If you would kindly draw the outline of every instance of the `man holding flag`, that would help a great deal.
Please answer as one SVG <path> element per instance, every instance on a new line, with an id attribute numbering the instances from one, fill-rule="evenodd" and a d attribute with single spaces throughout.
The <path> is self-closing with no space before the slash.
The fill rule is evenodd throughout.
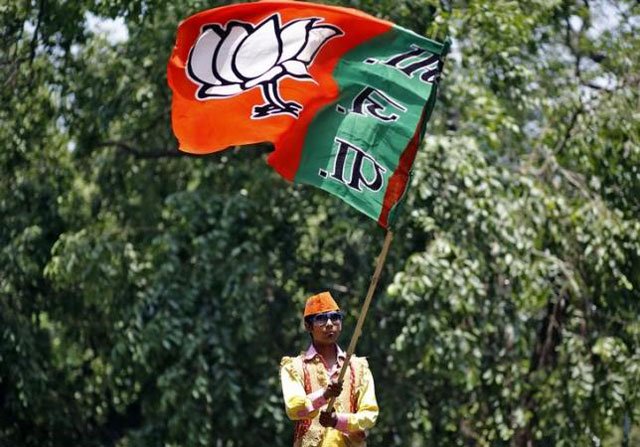
<path id="1" fill-rule="evenodd" d="M 353 356 L 392 238 L 391 228 L 407 191 L 411 170 L 435 102 L 437 86 L 449 43 L 441 44 L 393 24 L 353 9 L 287 0 L 264 0 L 257 2 L 230 5 L 197 13 L 181 22 L 168 67 L 168 81 L 172 91 L 172 125 L 182 151 L 198 154 L 220 151 L 232 146 L 269 142 L 275 147 L 266 160 L 283 178 L 296 183 L 310 184 L 337 196 L 387 229 L 382 249 L 346 355 L 336 344 L 342 325 L 342 316 L 336 303 L 327 292 L 311 297 L 305 309 L 305 326 L 314 341 L 306 352 L 295 358 L 284 357 L 281 369 L 282 384 L 288 416 L 297 421 L 295 447 L 364 446 L 364 430 L 374 425 L 378 411 L 371 374 L 365 360 Z M 319 408 L 326 406 L 326 413 L 319 415 Z"/>
<path id="2" fill-rule="evenodd" d="M 294 438 L 294 447 L 365 447 L 365 430 L 374 426 L 379 410 L 375 395 L 374 381 L 366 360 L 352 355 L 346 366 L 347 373 L 343 382 L 337 380 L 346 359 L 346 353 L 336 344 L 342 329 L 343 314 L 329 292 L 324 292 L 308 298 L 304 311 L 305 330 L 310 334 L 312 342 L 308 349 L 296 357 L 284 357 L 281 362 L 281 384 L 287 415 L 293 420 L 297 421 Z M 320 412 L 327 407 L 328 399 L 335 399 L 335 412 Z"/>

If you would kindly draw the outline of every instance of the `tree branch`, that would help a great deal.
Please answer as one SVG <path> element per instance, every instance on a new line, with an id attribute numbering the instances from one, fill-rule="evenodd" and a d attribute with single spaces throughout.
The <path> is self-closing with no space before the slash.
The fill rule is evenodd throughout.
<path id="1" fill-rule="evenodd" d="M 583 111 L 582 105 L 579 105 L 573 112 L 570 119 L 569 123 L 566 128 L 562 139 L 558 143 L 554 149 L 553 152 L 554 155 L 561 153 L 564 149 L 571 136 L 573 130 L 577 122 L 578 117 Z"/>
<path id="2" fill-rule="evenodd" d="M 40 0 L 38 13 L 36 25 L 34 31 L 33 37 L 31 43 L 30 58 L 30 64 L 32 64 L 35 58 L 35 52 L 36 52 L 40 26 L 44 15 L 45 4 L 45 0 Z"/>
<path id="3" fill-rule="evenodd" d="M 191 154 L 174 149 L 143 150 L 134 147 L 130 144 L 126 142 L 114 140 L 109 140 L 98 144 L 93 147 L 97 148 L 114 147 L 138 159 L 152 159 L 171 158 L 202 157 L 202 155 Z"/>
<path id="4" fill-rule="evenodd" d="M 604 87 L 598 85 L 592 82 L 581 82 L 581 85 L 595 90 L 607 92 L 608 93 L 612 93 L 616 91 L 616 89 L 611 89 Z"/>

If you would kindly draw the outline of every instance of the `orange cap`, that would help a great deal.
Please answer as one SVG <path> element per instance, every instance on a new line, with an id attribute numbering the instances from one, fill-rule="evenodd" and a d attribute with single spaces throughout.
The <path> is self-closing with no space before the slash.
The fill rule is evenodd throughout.
<path id="1" fill-rule="evenodd" d="M 304 312 L 304 317 L 320 313 L 341 310 L 329 292 L 322 292 L 307 299 Z"/>

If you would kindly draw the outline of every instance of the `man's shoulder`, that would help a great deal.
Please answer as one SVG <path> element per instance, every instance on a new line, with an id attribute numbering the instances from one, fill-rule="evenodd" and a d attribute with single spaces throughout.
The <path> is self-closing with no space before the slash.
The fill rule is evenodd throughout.
<path id="1" fill-rule="evenodd" d="M 354 355 L 353 355 L 350 360 L 355 366 L 359 366 L 369 368 L 369 366 L 367 358 Z"/>
<path id="2" fill-rule="evenodd" d="M 295 356 L 286 356 L 282 357 L 280 364 L 281 367 L 294 367 L 296 363 L 297 363 L 303 360 L 305 352 L 301 352 L 299 355 Z"/>

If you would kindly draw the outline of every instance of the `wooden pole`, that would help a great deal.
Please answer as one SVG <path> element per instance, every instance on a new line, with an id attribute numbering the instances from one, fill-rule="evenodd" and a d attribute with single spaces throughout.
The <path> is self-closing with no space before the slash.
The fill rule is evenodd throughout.
<path id="1" fill-rule="evenodd" d="M 355 350 L 356 345 L 361 334 L 363 325 L 365 320 L 372 300 L 373 294 L 377 285 L 392 239 L 392 232 L 387 230 L 382 249 L 377 259 L 376 267 L 370 283 L 368 291 L 357 322 L 355 330 L 353 334 L 346 354 L 346 358 L 341 368 L 338 380 L 338 382 L 342 382 L 344 378 L 349 361 Z M 331 398 L 325 411 L 328 413 L 332 412 L 336 398 Z"/>

